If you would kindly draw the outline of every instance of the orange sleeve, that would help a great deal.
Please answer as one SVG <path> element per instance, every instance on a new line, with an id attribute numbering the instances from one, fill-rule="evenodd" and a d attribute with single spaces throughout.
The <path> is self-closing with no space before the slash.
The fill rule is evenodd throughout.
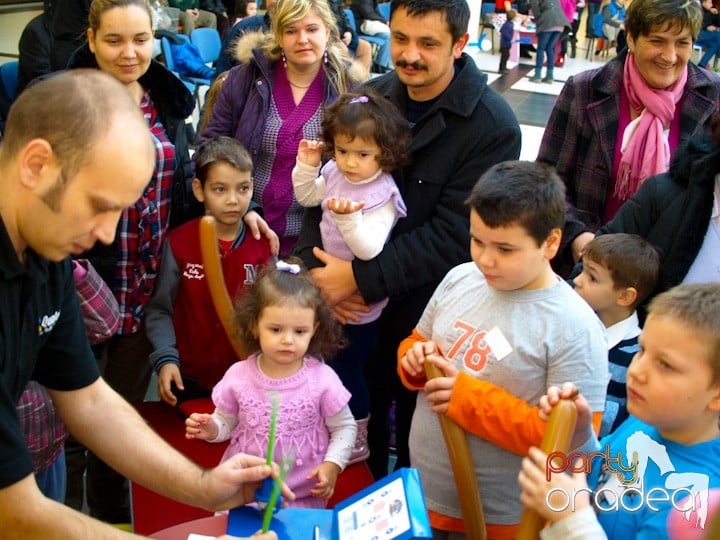
<path id="1" fill-rule="evenodd" d="M 533 407 L 523 400 L 514 396 L 501 387 L 483 380 L 476 379 L 461 372 L 456 381 L 450 400 L 447 415 L 467 431 L 488 441 L 506 450 L 522 456 L 527 455 L 530 446 L 539 446 L 545 430 L 546 422 L 540 419 L 538 407 Z"/>
<path id="2" fill-rule="evenodd" d="M 450 400 L 447 415 L 467 431 L 517 455 L 526 456 L 531 445 L 539 447 L 547 424 L 539 415 L 539 407 L 530 405 L 523 400 L 511 394 L 501 387 L 483 380 L 476 379 L 461 372 L 456 381 Z M 599 411 L 593 413 L 592 424 L 596 435 L 599 431 L 603 413 Z"/>
<path id="3" fill-rule="evenodd" d="M 412 347 L 414 343 L 428 341 L 428 339 L 424 337 L 415 329 L 413 329 L 412 334 L 406 338 L 402 340 L 398 347 L 397 356 L 397 372 L 403 385 L 410 390 L 414 390 L 415 391 L 423 389 L 427 380 L 425 376 L 414 377 L 407 373 L 401 366 L 400 361 L 407 351 Z"/>

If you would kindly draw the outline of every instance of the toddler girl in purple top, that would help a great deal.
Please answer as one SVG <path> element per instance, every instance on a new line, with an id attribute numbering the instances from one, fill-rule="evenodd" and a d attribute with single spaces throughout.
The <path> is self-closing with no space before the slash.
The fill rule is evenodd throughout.
<path id="1" fill-rule="evenodd" d="M 362 94 L 345 93 L 327 109 L 322 124 L 321 141 L 303 139 L 299 144 L 297 162 L 292 174 L 295 197 L 302 206 L 322 206 L 320 228 L 323 250 L 343 260 L 370 260 L 380 253 L 398 219 L 406 216 L 406 207 L 391 172 L 407 160 L 410 138 L 408 123 L 393 104 L 369 88 L 363 88 Z M 360 313 L 359 321 L 349 321 L 344 330 L 350 344 L 336 356 L 331 364 L 352 394 L 350 408 L 358 423 L 358 437 L 350 463 L 368 458 L 366 433 L 369 416 L 369 396 L 364 373 L 365 363 L 377 329 L 378 319 L 387 303 L 386 299 L 370 305 L 368 312 Z M 331 159 L 320 168 L 323 150 Z"/>
<path id="2" fill-rule="evenodd" d="M 213 389 L 212 398 L 216 408 L 213 414 L 192 413 L 186 421 L 186 437 L 214 442 L 231 441 L 222 459 L 226 459 L 239 452 L 263 456 L 267 452 L 272 410 L 271 392 L 276 392 L 280 400 L 274 455 L 278 462 L 294 456 L 294 464 L 285 481 L 296 496 L 293 506 L 323 508 L 333 493 L 337 477 L 347 463 L 355 438 L 356 426 L 348 405 L 350 394 L 333 371 L 321 359 L 333 355 L 341 341 L 341 328 L 333 317 L 308 273 L 295 260 L 270 263 L 261 270 L 251 290 L 242 299 L 236 310 L 237 333 L 248 349 L 258 351 L 229 368 L 224 377 Z"/>

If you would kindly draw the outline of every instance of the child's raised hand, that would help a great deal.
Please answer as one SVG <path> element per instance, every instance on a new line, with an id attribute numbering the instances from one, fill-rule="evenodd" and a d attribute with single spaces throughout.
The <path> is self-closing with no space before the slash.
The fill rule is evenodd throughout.
<path id="1" fill-rule="evenodd" d="M 444 376 L 431 379 L 427 382 L 424 389 L 427 394 L 427 398 L 431 405 L 431 410 L 440 414 L 446 414 L 449 406 L 450 399 L 459 371 L 453 364 L 445 359 L 442 355 L 434 353 L 426 356 L 426 361 L 434 364 L 442 371 Z"/>
<path id="2" fill-rule="evenodd" d="M 538 448 L 531 446 L 528 457 L 523 458 L 521 470 L 518 477 L 519 483 L 522 489 L 520 500 L 525 506 L 533 509 L 546 520 L 553 522 L 558 521 L 572 514 L 573 510 L 577 511 L 590 505 L 589 492 L 584 472 L 570 474 L 554 472 L 550 474 L 550 480 L 547 479 L 549 467 L 547 462 L 548 456 Z"/>
<path id="3" fill-rule="evenodd" d="M 401 366 L 403 370 L 413 377 L 417 377 L 424 376 L 424 365 L 425 357 L 432 354 L 437 354 L 439 351 L 436 345 L 433 341 L 419 341 L 414 343 L 406 352 L 400 361 Z"/>
<path id="4" fill-rule="evenodd" d="M 574 384 L 570 382 L 565 382 L 562 388 L 554 387 L 548 388 L 547 393 L 540 398 L 539 405 L 539 417 L 547 422 L 555 405 L 562 399 L 572 399 L 576 407 L 577 413 L 576 428 L 569 446 L 572 448 L 577 448 L 587 441 L 592 435 L 592 412 L 587 401 Z"/>
<path id="5" fill-rule="evenodd" d="M 364 208 L 365 202 L 363 201 L 357 202 L 343 197 L 339 198 L 332 197 L 328 199 L 327 204 L 328 209 L 334 213 L 344 215 L 358 212 Z"/>
<path id="6" fill-rule="evenodd" d="M 303 164 L 316 167 L 320 165 L 322 156 L 322 150 L 323 144 L 321 141 L 302 139 L 299 144 L 298 149 L 298 160 Z"/>
<path id="7" fill-rule="evenodd" d="M 171 406 L 175 406 L 177 403 L 177 399 L 171 390 L 171 384 L 174 383 L 178 390 L 183 391 L 184 387 L 179 367 L 177 364 L 170 362 L 163 365 L 158 372 L 157 381 L 158 394 L 160 398 Z"/>
<path id="8" fill-rule="evenodd" d="M 193 413 L 185 420 L 186 430 L 186 434 L 185 435 L 187 439 L 214 440 L 218 434 L 218 428 L 216 424 L 213 420 L 211 414 L 201 413 Z"/>
<path id="9" fill-rule="evenodd" d="M 309 479 L 317 476 L 318 481 L 310 492 L 313 496 L 327 501 L 333 494 L 337 479 L 340 469 L 337 464 L 329 461 L 325 461 L 310 472 L 307 477 Z"/>

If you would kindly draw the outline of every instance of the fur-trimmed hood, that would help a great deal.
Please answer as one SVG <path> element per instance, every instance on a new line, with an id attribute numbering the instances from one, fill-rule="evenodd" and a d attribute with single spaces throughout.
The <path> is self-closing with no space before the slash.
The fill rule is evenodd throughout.
<path id="1" fill-rule="evenodd" d="M 248 63 L 253 57 L 253 50 L 260 48 L 266 39 L 267 33 L 261 29 L 243 34 L 240 39 L 236 40 L 232 47 L 232 56 L 240 63 Z"/>

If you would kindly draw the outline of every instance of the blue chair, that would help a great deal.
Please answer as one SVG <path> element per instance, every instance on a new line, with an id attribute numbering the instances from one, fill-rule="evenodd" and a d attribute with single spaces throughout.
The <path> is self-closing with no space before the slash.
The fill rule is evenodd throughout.
<path id="1" fill-rule="evenodd" d="M 213 28 L 200 27 L 193 30 L 190 34 L 190 42 L 194 44 L 198 49 L 204 62 L 213 66 L 218 59 L 222 49 L 222 43 L 219 32 Z"/>
<path id="2" fill-rule="evenodd" d="M 603 39 L 604 43 L 602 51 L 604 56 L 608 56 L 609 46 L 609 41 L 603 30 L 604 16 L 602 13 L 597 13 L 593 15 L 591 27 L 592 31 L 592 36 L 587 36 L 588 42 L 586 53 L 586 59 L 592 60 L 593 58 L 596 41 L 599 37 Z"/>
<path id="3" fill-rule="evenodd" d="M 11 100 L 15 99 L 17 92 L 19 69 L 19 61 L 13 61 L 2 64 L 0 67 L 0 79 L 2 83 L 4 91 Z"/>
<path id="4" fill-rule="evenodd" d="M 483 35 L 489 33 L 491 38 L 491 53 L 494 54 L 494 46 L 495 28 L 491 17 L 494 12 L 495 14 L 495 6 L 494 2 L 484 2 L 481 6 L 481 23 L 483 30 L 487 29 L 488 33 L 483 31 Z M 478 46 L 480 46 L 481 40 L 478 40 Z"/>
<path id="5" fill-rule="evenodd" d="M 17 94 L 19 63 L 18 61 L 11 61 L 0 66 L 0 119 L 6 118 L 11 105 Z"/>
<path id="6" fill-rule="evenodd" d="M 211 79 L 207 79 L 185 76 L 181 76 L 178 71 L 175 63 L 170 42 L 170 40 L 166 37 L 161 37 L 161 47 L 166 67 L 182 81 L 185 85 L 193 94 L 199 107 L 201 107 L 199 91 L 199 87 L 203 85 L 209 86 L 212 82 Z M 178 34 L 179 38 L 189 41 L 189 38 L 183 34 Z"/>

